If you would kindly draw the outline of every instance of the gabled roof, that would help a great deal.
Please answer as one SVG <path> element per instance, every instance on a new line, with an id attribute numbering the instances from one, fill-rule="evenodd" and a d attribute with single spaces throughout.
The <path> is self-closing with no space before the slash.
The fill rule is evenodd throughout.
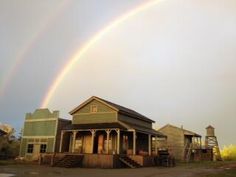
<path id="1" fill-rule="evenodd" d="M 134 118 L 141 119 L 141 120 L 154 123 L 155 121 L 152 120 L 133 110 L 122 106 L 111 102 L 95 96 L 93 96 L 87 100 L 83 103 L 68 113 L 72 114 L 71 115 L 78 111 L 80 109 L 91 101 L 94 100 L 96 100 L 106 105 L 116 111 L 120 113 L 121 114 L 122 114 L 133 117 Z"/>
<path id="2" fill-rule="evenodd" d="M 201 137 L 202 136 L 194 132 L 181 128 L 175 126 L 170 124 L 168 124 L 164 126 L 157 131 L 160 131 L 165 128 L 167 127 L 171 127 L 176 129 L 183 130 L 184 135 L 188 135 L 197 137 Z"/>

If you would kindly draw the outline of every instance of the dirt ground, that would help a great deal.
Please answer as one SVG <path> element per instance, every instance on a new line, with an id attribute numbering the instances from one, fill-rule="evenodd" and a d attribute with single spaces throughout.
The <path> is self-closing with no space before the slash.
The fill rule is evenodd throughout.
<path id="1" fill-rule="evenodd" d="M 224 171 L 232 168 L 236 168 L 236 162 L 232 163 L 223 163 L 225 162 L 217 163 L 212 163 L 206 163 L 181 164 L 173 168 L 157 167 L 144 168 L 132 169 L 99 169 L 77 168 L 58 168 L 54 167 L 25 164 L 18 164 L 4 165 L 0 166 L 0 177 L 9 177 L 13 175 L 17 177 L 76 177 L 204 177 L 208 175 L 215 175 L 223 173 Z"/>

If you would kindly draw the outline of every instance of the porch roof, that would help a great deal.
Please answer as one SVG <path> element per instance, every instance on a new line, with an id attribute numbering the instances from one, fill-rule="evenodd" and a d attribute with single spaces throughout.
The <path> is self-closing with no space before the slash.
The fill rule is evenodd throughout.
<path id="1" fill-rule="evenodd" d="M 128 129 L 133 129 L 140 132 L 150 134 L 155 136 L 160 137 L 166 138 L 167 136 L 156 130 L 151 128 L 147 128 L 142 126 L 140 126 L 133 124 L 128 124 L 121 122 L 124 124 L 130 128 Z"/>
<path id="2" fill-rule="evenodd" d="M 118 128 L 120 129 L 127 130 L 128 128 L 118 122 L 113 122 L 115 123 L 104 123 L 88 124 L 71 124 L 63 128 L 63 130 L 76 130 L 80 129 L 82 130 L 97 129 L 114 129 Z"/>
<path id="3" fill-rule="evenodd" d="M 98 129 L 120 129 L 128 131 L 132 131 L 133 130 L 148 134 L 150 134 L 159 137 L 166 137 L 165 135 L 151 128 L 148 128 L 132 124 L 128 124 L 120 121 L 112 123 L 106 123 L 88 124 L 71 124 L 65 127 L 63 130 L 81 130 Z"/>

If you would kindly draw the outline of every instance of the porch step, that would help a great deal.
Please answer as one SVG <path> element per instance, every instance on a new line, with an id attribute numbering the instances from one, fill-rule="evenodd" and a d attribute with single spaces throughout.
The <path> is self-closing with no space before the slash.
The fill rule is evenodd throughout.
<path id="1" fill-rule="evenodd" d="M 119 157 L 119 160 L 128 166 L 128 167 L 133 168 L 138 168 L 143 167 L 135 161 L 130 158 L 127 156 L 121 156 L 123 157 Z"/>
<path id="2" fill-rule="evenodd" d="M 70 168 L 82 166 L 81 165 L 83 159 L 83 155 L 65 155 L 65 156 L 53 164 L 54 167 L 61 167 Z"/>

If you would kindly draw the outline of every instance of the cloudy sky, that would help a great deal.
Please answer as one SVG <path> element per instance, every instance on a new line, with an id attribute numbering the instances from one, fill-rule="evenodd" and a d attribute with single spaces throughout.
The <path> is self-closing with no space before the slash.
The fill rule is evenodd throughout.
<path id="1" fill-rule="evenodd" d="M 205 127 L 210 124 L 215 126 L 220 145 L 236 144 L 236 42 L 236 0 L 164 0 L 146 7 L 144 6 L 155 1 L 139 0 L 98 0 L 52 0 L 48 1 L 26 0 L 0 0 L 0 122 L 10 124 L 19 131 L 23 124 L 25 113 L 32 112 L 43 105 L 52 110 L 60 110 L 61 117 L 70 119 L 69 111 L 91 96 L 95 95 L 133 109 L 156 121 L 155 127 L 158 128 L 168 123 L 195 131 L 205 136 Z M 57 84 L 45 106 L 45 100 L 64 70 L 64 76 Z M 107 27 L 131 12 L 125 19 L 108 30 L 104 31 Z M 93 38 L 97 39 L 86 50 L 82 55 L 78 55 L 82 50 Z M 77 56 L 75 62 L 65 71 L 66 66 Z M 96 38 L 100 31 L 104 32 L 102 37 Z M 141 10 L 136 10 L 140 7 L 145 7 Z"/>

